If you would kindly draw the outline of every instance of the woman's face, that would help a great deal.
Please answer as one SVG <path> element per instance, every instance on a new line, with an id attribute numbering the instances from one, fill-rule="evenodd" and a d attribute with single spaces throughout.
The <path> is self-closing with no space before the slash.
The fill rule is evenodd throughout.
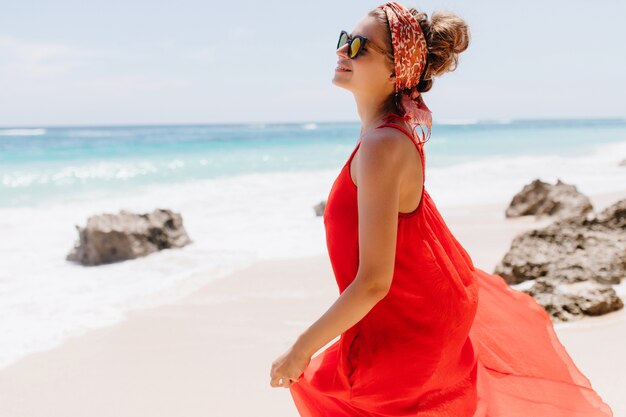
<path id="1" fill-rule="evenodd" d="M 394 71 L 393 63 L 389 57 L 372 48 L 368 48 L 368 43 L 372 42 L 383 49 L 387 50 L 383 41 L 385 33 L 385 28 L 374 17 L 366 15 L 354 28 L 350 35 L 352 37 L 358 35 L 368 38 L 364 48 L 355 59 L 350 59 L 347 54 L 348 48 L 347 43 L 337 50 L 338 66 L 350 69 L 347 71 L 342 71 L 336 68 L 332 82 L 336 85 L 361 95 L 366 95 L 386 97 L 394 92 L 395 80 L 391 75 Z M 392 51 L 387 51 L 392 54 Z"/>

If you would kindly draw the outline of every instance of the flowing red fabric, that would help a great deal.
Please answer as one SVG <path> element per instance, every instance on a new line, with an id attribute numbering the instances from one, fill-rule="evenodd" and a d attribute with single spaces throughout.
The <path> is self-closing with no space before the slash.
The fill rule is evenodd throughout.
<path id="1" fill-rule="evenodd" d="M 305 417 L 409 417 L 605 417 L 614 415 L 609 407 L 593 389 L 589 381 L 576 366 L 557 337 L 548 314 L 530 295 L 511 289 L 501 277 L 475 268 L 470 257 L 448 228 L 428 192 L 423 188 L 420 203 L 412 213 L 398 213 L 397 249 L 393 279 L 389 293 L 357 323 L 340 335 L 339 339 L 315 356 L 299 378 L 289 389 L 300 416 Z M 357 188 L 350 176 L 350 163 L 359 146 L 359 141 L 331 187 L 324 211 L 324 222 L 328 252 L 339 291 L 343 292 L 356 276 L 359 262 Z M 391 123 L 391 116 L 383 126 L 395 127 L 406 133 L 417 146 L 425 173 L 423 146 L 402 125 Z"/>

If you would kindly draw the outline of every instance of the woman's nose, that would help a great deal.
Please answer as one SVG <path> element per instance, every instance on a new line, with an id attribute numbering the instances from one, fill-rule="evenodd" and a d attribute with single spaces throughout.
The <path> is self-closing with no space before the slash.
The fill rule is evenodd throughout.
<path id="1" fill-rule="evenodd" d="M 345 58 L 349 58 L 347 54 L 349 44 L 347 43 L 338 48 L 336 52 L 338 56 Z"/>

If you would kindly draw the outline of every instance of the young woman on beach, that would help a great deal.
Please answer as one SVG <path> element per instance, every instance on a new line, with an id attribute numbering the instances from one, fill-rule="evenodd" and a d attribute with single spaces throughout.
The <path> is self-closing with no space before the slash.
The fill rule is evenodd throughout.
<path id="1" fill-rule="evenodd" d="M 456 68 L 459 54 L 469 47 L 469 32 L 467 22 L 450 12 L 435 12 L 430 19 L 422 12 L 390 1 L 369 12 L 349 33 L 341 32 L 337 52 L 338 59 L 333 84 L 353 92 L 362 128 L 356 146 L 331 187 L 323 216 L 328 250 L 340 295 L 335 303 L 271 364 L 270 386 L 289 388 L 299 414 L 304 417 L 374 416 L 535 417 L 578 417 L 613 416 L 609 406 L 605 404 L 573 362 L 557 338 L 548 314 L 530 295 L 511 289 L 501 277 L 476 268 L 467 252 L 454 237 L 424 186 L 425 172 L 424 144 L 430 136 L 431 114 L 421 95 L 433 86 L 433 78 Z M 340 338 L 313 359 L 312 355 L 340 334 Z"/>

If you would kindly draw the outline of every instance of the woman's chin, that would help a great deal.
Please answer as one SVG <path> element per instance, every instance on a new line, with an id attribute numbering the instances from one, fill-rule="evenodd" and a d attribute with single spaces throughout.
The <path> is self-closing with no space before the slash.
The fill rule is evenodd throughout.
<path id="1" fill-rule="evenodd" d="M 348 86 L 350 83 L 340 74 L 338 77 L 336 73 L 332 80 L 332 83 L 337 86 L 340 87 L 344 88 L 349 89 Z"/>

